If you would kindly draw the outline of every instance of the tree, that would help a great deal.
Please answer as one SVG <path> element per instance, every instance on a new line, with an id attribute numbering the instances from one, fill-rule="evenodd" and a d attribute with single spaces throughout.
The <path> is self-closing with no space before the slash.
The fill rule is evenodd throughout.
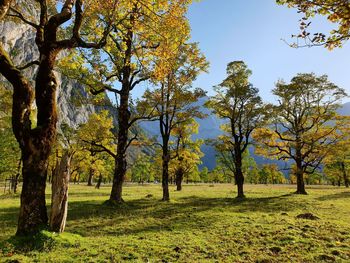
<path id="1" fill-rule="evenodd" d="M 228 64 L 227 69 L 227 77 L 222 83 L 215 87 L 216 95 L 210 98 L 206 105 L 209 108 L 221 119 L 227 120 L 226 124 L 222 126 L 225 134 L 219 138 L 223 142 L 221 145 L 222 151 L 230 153 L 234 165 L 233 170 L 238 191 L 237 198 L 245 198 L 243 189 L 244 179 L 242 168 L 243 155 L 251 141 L 251 135 L 252 131 L 261 125 L 264 114 L 263 105 L 257 89 L 249 82 L 249 76 L 252 74 L 243 61 L 235 61 Z"/>
<path id="2" fill-rule="evenodd" d="M 193 134 L 198 133 L 198 123 L 194 119 L 190 119 L 186 122 L 184 122 L 174 129 L 173 134 L 174 141 L 177 142 L 175 151 L 177 157 L 170 162 L 170 171 L 174 174 L 177 191 L 182 191 L 182 182 L 185 176 L 189 179 L 189 177 L 195 170 L 201 162 L 201 158 L 203 155 L 200 148 L 203 143 L 202 139 L 193 141 L 191 137 Z"/>
<path id="3" fill-rule="evenodd" d="M 209 172 L 207 167 L 204 167 L 200 172 L 200 178 L 202 182 L 207 183 L 209 182 Z"/>
<path id="4" fill-rule="evenodd" d="M 257 129 L 253 137 L 259 142 L 257 149 L 258 153 L 262 154 L 269 157 L 273 156 L 281 160 L 293 160 L 296 166 L 297 188 L 296 194 L 306 194 L 304 179 L 304 174 L 311 174 L 317 170 L 329 150 L 341 137 L 339 130 L 341 126 L 340 118 L 336 113 L 336 109 L 340 106 L 336 103 L 346 95 L 344 90 L 331 83 L 325 75 L 319 77 L 312 74 L 298 74 L 289 84 L 279 81 L 272 93 L 278 97 L 278 103 L 274 108 L 274 113 L 270 116 L 275 116 L 268 127 Z"/>
<path id="5" fill-rule="evenodd" d="M 38 60 L 30 61 L 27 65 L 16 66 L 8 54 L 0 43 L 0 72 L 13 87 L 13 99 L 12 122 L 13 131 L 20 146 L 23 164 L 23 183 L 17 235 L 36 233 L 42 227 L 46 227 L 48 220 L 45 199 L 45 193 L 48 159 L 55 140 L 57 119 L 56 94 L 58 84 L 54 72 L 55 63 L 60 51 L 78 47 L 85 48 L 101 48 L 105 43 L 113 19 L 117 1 L 96 1 L 87 6 L 84 5 L 82 0 L 65 0 L 62 5 L 56 5 L 57 1 L 30 1 L 18 3 L 10 0 L 0 1 L 0 20 L 5 22 L 12 18 L 31 27 L 35 33 L 35 40 L 39 53 Z M 34 65 L 38 68 L 33 87 L 31 82 L 23 74 L 24 69 Z M 30 117 L 34 100 L 36 104 L 36 126 L 32 125 Z M 26 12 L 27 3 L 36 9 L 31 12 Z M 100 31 L 96 32 L 96 25 L 102 26 Z M 61 10 L 57 12 L 57 6 L 61 6 Z M 71 26 L 62 26 L 69 22 Z M 61 37 L 66 34 L 67 38 Z M 75 11 L 73 16 L 73 7 Z"/>
<path id="6" fill-rule="evenodd" d="M 75 65 L 71 64 L 65 72 L 88 86 L 92 94 L 97 94 L 107 92 L 114 95 L 116 102 L 118 127 L 115 135 L 117 143 L 117 147 L 115 157 L 115 167 L 112 190 L 110 196 L 110 202 L 123 202 L 122 193 L 122 188 L 127 170 L 127 151 L 132 142 L 138 139 L 136 134 L 130 139 L 130 128 L 138 121 L 150 117 L 134 110 L 131 92 L 139 86 L 154 76 L 155 72 L 155 59 L 164 55 L 158 51 L 166 43 L 171 42 L 171 38 L 183 39 L 189 32 L 188 23 L 185 14 L 191 1 L 187 0 L 174 1 L 146 0 L 147 1 L 129 0 L 121 2 L 118 16 L 120 23 L 113 25 L 112 30 L 109 35 L 111 41 L 100 51 L 86 51 L 80 52 L 80 56 L 73 55 Z M 78 72 L 72 76 L 72 66 Z M 70 63 L 70 57 L 66 60 Z"/>
<path id="7" fill-rule="evenodd" d="M 57 157 L 56 163 L 54 171 L 52 175 L 52 184 L 51 207 L 51 211 L 49 223 L 51 230 L 55 232 L 59 233 L 63 232 L 65 228 L 68 208 L 68 186 L 70 178 L 71 168 L 71 162 L 76 150 L 76 131 L 67 124 L 61 124 L 59 136 L 58 135 L 57 147 L 61 149 L 62 156 L 59 158 Z M 57 154 L 58 156 L 58 149 L 57 150 Z"/>
<path id="8" fill-rule="evenodd" d="M 258 182 L 258 176 L 259 170 L 257 166 L 257 164 L 254 158 L 250 156 L 250 153 L 249 148 L 243 155 L 242 169 L 246 179 L 245 180 L 251 184 L 257 184 Z"/>
<path id="9" fill-rule="evenodd" d="M 303 17 L 300 21 L 300 27 L 301 31 L 298 35 L 294 36 L 305 41 L 305 46 L 324 46 L 329 49 L 340 47 L 350 38 L 350 20 L 349 11 L 350 9 L 348 0 L 276 0 L 277 4 L 286 5 L 291 8 L 296 8 L 299 13 L 303 13 Z M 311 24 L 308 20 L 316 15 L 320 15 L 325 16 L 331 23 L 335 24 L 336 28 L 330 32 L 329 36 L 326 36 L 323 32 L 311 34 L 308 30 Z M 292 46 L 296 47 L 300 46 L 299 42 L 292 45 Z"/>
<path id="10" fill-rule="evenodd" d="M 209 182 L 214 183 L 224 183 L 225 181 L 224 174 L 223 174 L 221 169 L 219 168 L 221 167 L 217 167 L 215 168 L 211 171 L 209 172 L 208 177 Z"/>
<path id="11" fill-rule="evenodd" d="M 281 184 L 285 183 L 285 178 L 282 172 L 280 172 L 277 165 L 275 164 L 265 164 L 259 172 L 259 183 L 264 184 Z"/>
<path id="12" fill-rule="evenodd" d="M 143 153 L 139 154 L 134 162 L 131 167 L 131 181 L 141 183 L 147 182 L 149 183 L 154 181 L 154 172 L 152 168 L 152 163 L 151 157 Z"/>
<path id="13" fill-rule="evenodd" d="M 350 155 L 350 140 L 349 135 L 350 121 L 350 117 L 348 116 L 343 120 L 346 122 L 343 126 L 341 130 L 342 134 L 343 134 L 343 138 L 336 143 L 329 151 L 323 162 L 325 166 L 325 172 L 328 178 L 332 179 L 336 178 L 340 185 L 341 180 L 347 188 L 350 186 L 350 179 L 348 173 L 349 173 Z"/>
<path id="14" fill-rule="evenodd" d="M 115 137 L 113 133 L 114 126 L 113 125 L 113 119 L 109 115 L 109 113 L 106 109 L 98 113 L 94 113 L 90 115 L 88 121 L 80 126 L 77 132 L 77 140 L 79 141 L 82 153 L 85 158 L 83 165 L 80 169 L 84 171 L 88 174 L 87 183 L 88 181 L 88 186 L 92 186 L 92 182 L 94 175 L 98 173 L 102 181 L 102 174 L 105 172 L 103 166 L 108 159 L 108 158 L 101 153 L 105 153 L 115 160 L 116 156 L 115 150 L 116 146 Z"/>
<path id="15" fill-rule="evenodd" d="M 170 140 L 175 131 L 181 124 L 185 123 L 194 118 L 200 118 L 204 115 L 199 111 L 199 107 L 194 104 L 200 98 L 206 94 L 201 88 L 194 89 L 190 86 L 200 72 L 206 71 L 208 65 L 204 57 L 200 52 L 196 44 L 184 44 L 182 39 L 178 42 L 178 45 L 175 50 L 173 45 L 165 46 L 163 50 L 158 51 L 167 53 L 169 58 L 163 58 L 158 62 L 157 75 L 153 81 L 161 86 L 153 91 L 147 90 L 140 102 L 139 106 L 144 108 L 152 112 L 155 119 L 159 121 L 159 125 L 161 137 L 160 145 L 162 149 L 162 175 L 163 201 L 167 201 L 170 199 L 169 192 L 169 164 L 171 160 L 177 158 L 177 152 L 171 149 Z M 180 141 L 178 140 L 173 149 L 179 145 Z"/>

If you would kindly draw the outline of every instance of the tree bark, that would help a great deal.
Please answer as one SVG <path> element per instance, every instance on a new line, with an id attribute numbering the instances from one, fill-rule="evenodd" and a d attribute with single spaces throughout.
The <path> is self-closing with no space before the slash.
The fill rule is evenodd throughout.
<path id="1" fill-rule="evenodd" d="M 115 160 L 115 166 L 113 182 L 112 189 L 110 197 L 110 201 L 116 202 L 118 203 L 123 202 L 122 193 L 122 188 L 126 173 L 127 167 L 126 153 L 128 145 L 128 139 L 130 114 L 129 107 L 129 90 L 125 85 L 123 94 L 121 94 L 120 103 L 118 110 L 118 125 L 119 123 L 118 132 L 118 137 L 117 154 Z"/>
<path id="2" fill-rule="evenodd" d="M 299 194 L 306 195 L 307 193 L 305 189 L 304 176 L 303 169 L 301 163 L 297 162 L 297 169 L 296 173 L 297 183 L 297 189 L 296 194 Z"/>
<path id="3" fill-rule="evenodd" d="M 27 115 L 27 122 L 24 127 L 22 121 L 23 116 L 17 116 L 24 113 L 16 107 L 23 102 L 23 95 L 24 87 L 20 87 L 21 91 L 17 91 L 14 85 L 13 106 L 13 129 L 21 148 L 23 164 L 23 184 L 21 196 L 21 205 L 18 224 L 17 235 L 21 235 L 30 234 L 37 231 L 47 224 L 48 220 L 46 208 L 45 193 L 47 174 L 48 160 L 56 135 L 57 112 L 56 111 L 56 94 L 57 82 L 53 70 L 54 65 L 58 51 L 49 49 L 47 50 L 41 50 L 41 63 L 38 70 L 35 88 L 37 111 L 37 128 L 31 129 L 30 117 Z M 27 90 L 24 94 L 29 95 Z"/>
<path id="4" fill-rule="evenodd" d="M 350 183 L 349 180 L 346 169 L 345 164 L 343 161 L 341 165 L 342 166 L 342 170 L 343 174 L 344 184 L 346 188 L 349 188 Z"/>
<path id="5" fill-rule="evenodd" d="M 94 185 L 93 184 L 94 169 L 92 168 L 90 168 L 89 173 L 88 181 L 87 185 L 90 186 Z"/>
<path id="6" fill-rule="evenodd" d="M 46 156 L 42 156 L 40 152 L 25 151 L 22 153 L 23 163 L 23 167 L 22 171 L 23 179 L 23 184 L 20 202 L 20 209 L 17 232 L 16 235 L 25 235 L 34 233 L 46 227 L 48 221 L 46 205 L 45 194 L 47 171 L 47 166 L 48 162 Z"/>
<path id="7" fill-rule="evenodd" d="M 182 189 L 182 183 L 184 175 L 184 172 L 182 167 L 180 166 L 176 171 L 176 181 L 177 191 L 181 191 Z"/>
<path id="8" fill-rule="evenodd" d="M 235 161 L 234 159 L 235 165 L 235 177 L 237 188 L 237 198 L 245 198 L 243 186 L 244 186 L 244 176 L 242 170 L 242 152 L 239 146 L 235 150 Z M 238 143 L 237 145 L 239 145 Z"/>
<path id="9" fill-rule="evenodd" d="M 48 221 L 45 203 L 45 191 L 47 175 L 48 159 L 54 142 L 56 138 L 56 125 L 57 121 L 56 100 L 57 81 L 53 71 L 57 56 L 60 50 L 64 49 L 78 47 L 91 48 L 99 48 L 105 45 L 105 37 L 97 44 L 85 43 L 79 36 L 82 14 L 77 11 L 77 7 L 81 7 L 82 2 L 77 2 L 76 10 L 80 15 L 76 16 L 72 38 L 64 41 L 58 41 L 57 37 L 58 27 L 71 19 L 72 15 L 72 9 L 75 3 L 73 0 L 66 0 L 63 5 L 61 11 L 47 18 L 47 6 L 45 2 L 39 1 L 41 14 L 39 24 L 34 26 L 36 30 L 36 36 L 35 41 L 40 53 L 38 70 L 36 75 L 35 86 L 35 99 L 37 110 L 37 124 L 33 129 L 30 118 L 34 96 L 34 91 L 30 82 L 26 79 L 18 68 L 14 66 L 9 56 L 0 43 L 0 73 L 13 85 L 13 98 L 12 121 L 13 132 L 20 146 L 23 165 L 22 171 L 23 179 L 23 184 L 21 196 L 21 203 L 17 233 L 18 235 L 31 234 L 38 231 L 44 226 L 46 227 Z M 0 0 L 0 21 L 5 16 L 9 8 L 11 0 Z"/>
<path id="10" fill-rule="evenodd" d="M 162 201 L 168 201 L 170 200 L 169 189 L 169 167 L 170 155 L 168 149 L 168 140 L 166 139 L 164 140 L 163 138 L 163 143 L 162 166 L 162 186 L 163 194 Z"/>
<path id="11" fill-rule="evenodd" d="M 295 160 L 296 164 L 296 169 L 297 185 L 297 189 L 296 194 L 299 194 L 306 195 L 307 193 L 305 189 L 304 174 L 304 169 L 302 163 L 302 153 L 301 151 L 299 135 L 297 136 L 296 145 L 296 152 L 295 156 L 296 156 Z"/>
<path id="12" fill-rule="evenodd" d="M 297 182 L 297 189 L 296 194 L 301 194 L 306 195 L 307 193 L 305 189 L 305 185 L 304 180 L 302 168 L 297 168 L 297 174 L 296 172 Z"/>
<path id="13" fill-rule="evenodd" d="M 95 188 L 97 189 L 101 189 L 100 188 L 102 181 L 102 174 L 100 174 L 98 181 Z"/>
<path id="14" fill-rule="evenodd" d="M 70 166 L 72 155 L 67 149 L 63 155 L 58 167 L 52 179 L 52 197 L 50 221 L 50 229 L 55 232 L 60 233 L 64 231 L 66 223 L 68 203 L 68 190 L 70 175 Z"/>
<path id="15" fill-rule="evenodd" d="M 22 159 L 20 159 L 18 163 L 18 166 L 16 175 L 14 176 L 12 184 L 13 184 L 12 186 L 14 194 L 15 193 L 17 193 L 18 182 L 19 180 L 21 167 L 22 161 Z"/>
<path id="16" fill-rule="evenodd" d="M 129 100 L 132 82 L 131 72 L 132 72 L 131 66 L 131 62 L 133 45 L 133 31 L 129 28 L 127 35 L 125 43 L 127 48 L 125 52 L 125 55 L 123 63 L 122 76 L 122 86 L 121 90 L 119 94 L 120 98 L 120 101 L 118 109 L 118 136 L 117 153 L 115 157 L 115 168 L 112 189 L 110 197 L 110 201 L 119 203 L 123 202 L 122 193 L 123 182 L 124 182 L 127 169 L 126 151 L 129 145 L 128 137 L 129 133 L 130 123 L 131 114 L 129 110 Z M 131 24 L 135 23 L 134 22 L 134 15 L 131 15 Z"/>

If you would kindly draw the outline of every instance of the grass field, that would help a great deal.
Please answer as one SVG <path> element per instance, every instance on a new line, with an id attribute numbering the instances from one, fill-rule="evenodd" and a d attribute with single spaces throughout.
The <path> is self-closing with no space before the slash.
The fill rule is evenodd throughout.
<path id="1" fill-rule="evenodd" d="M 308 189 L 309 196 L 290 195 L 294 190 L 294 186 L 246 186 L 247 199 L 243 201 L 235 200 L 234 185 L 189 185 L 185 185 L 182 192 L 171 191 L 172 202 L 161 202 L 161 192 L 160 185 L 126 186 L 124 192 L 125 204 L 115 208 L 102 204 L 108 198 L 110 187 L 103 187 L 99 190 L 90 187 L 72 185 L 70 189 L 70 201 L 66 233 L 58 235 L 44 231 L 34 238 L 35 242 L 11 237 L 15 234 L 19 200 L 18 196 L 0 195 L 0 262 L 7 262 L 198 262 L 350 262 L 350 191 L 344 188 L 322 187 L 312 187 Z M 318 220 L 298 219 L 297 215 L 309 212 L 320 218 Z"/>

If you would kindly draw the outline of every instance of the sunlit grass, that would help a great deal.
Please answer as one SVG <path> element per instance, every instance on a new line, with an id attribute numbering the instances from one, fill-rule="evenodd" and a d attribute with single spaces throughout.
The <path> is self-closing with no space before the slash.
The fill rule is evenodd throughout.
<path id="1" fill-rule="evenodd" d="M 69 212 L 66 232 L 60 236 L 44 231 L 32 240 L 23 240 L 11 237 L 15 234 L 19 201 L 18 196 L 0 196 L 0 237 L 1 247 L 0 257 L 3 262 L 14 260 L 21 262 L 47 261 L 52 262 L 119 262 L 123 261 L 142 262 L 296 262 L 350 262 L 350 191 L 344 188 L 322 187 L 313 187 L 308 189 L 309 195 L 305 196 L 290 195 L 294 190 L 294 186 L 246 186 L 247 199 L 243 201 L 235 200 L 234 185 L 185 185 L 182 192 L 171 191 L 172 202 L 161 202 L 161 185 L 126 186 L 124 192 L 125 204 L 115 207 L 105 205 L 104 201 L 108 199 L 110 187 L 103 187 L 99 190 L 92 187 L 72 185 L 70 189 L 70 197 Z M 318 220 L 295 219 L 297 215 L 307 212 L 311 213 L 321 218 Z"/>

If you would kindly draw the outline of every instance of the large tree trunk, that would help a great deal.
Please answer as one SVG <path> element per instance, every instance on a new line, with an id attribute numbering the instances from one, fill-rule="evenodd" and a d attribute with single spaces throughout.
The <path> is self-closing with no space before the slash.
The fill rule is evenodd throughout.
<path id="1" fill-rule="evenodd" d="M 342 170 L 343 174 L 344 184 L 346 188 L 349 188 L 350 183 L 349 180 L 346 169 L 345 164 L 343 161 L 341 165 L 342 166 Z"/>
<path id="2" fill-rule="evenodd" d="M 23 163 L 23 167 L 22 171 L 23 179 L 23 183 L 20 202 L 20 211 L 17 231 L 16 235 L 25 235 L 34 233 L 46 227 L 48 221 L 45 197 L 45 192 L 47 173 L 47 160 L 46 156 L 42 156 L 39 152 L 26 152 L 22 153 Z"/>
<path id="3" fill-rule="evenodd" d="M 35 88 L 35 98 L 37 113 L 37 123 L 35 128 L 32 128 L 31 119 L 31 114 L 34 95 L 33 87 L 17 67 L 14 66 L 9 56 L 0 43 L 0 73 L 13 85 L 13 96 L 12 125 L 15 136 L 20 146 L 23 165 L 22 171 L 23 179 L 23 184 L 21 196 L 21 203 L 17 233 L 19 235 L 36 232 L 44 226 L 47 226 L 47 216 L 45 202 L 45 191 L 47 175 L 48 158 L 50 154 L 52 146 L 56 137 L 56 125 L 57 121 L 56 102 L 56 98 L 57 82 L 53 70 L 57 55 L 60 50 L 79 46 L 85 47 L 99 48 L 106 43 L 103 38 L 99 44 L 94 45 L 85 43 L 83 45 L 79 39 L 79 29 L 81 25 L 81 19 L 75 19 L 74 32 L 74 37 L 67 41 L 57 41 L 57 35 L 58 27 L 72 18 L 72 9 L 75 3 L 73 0 L 68 0 L 63 3 L 62 10 L 49 18 L 46 17 L 47 7 L 44 1 L 40 6 L 42 14 L 40 17 L 40 25 L 36 26 L 36 37 L 35 41 L 40 52 L 38 71 L 36 75 Z M 2 0 L 0 3 L 0 21 L 5 16 L 10 4 L 11 0 Z M 80 8 L 82 3 L 77 3 Z"/>
<path id="4" fill-rule="evenodd" d="M 125 176 L 126 172 L 127 163 L 125 157 L 116 158 L 115 163 L 114 177 L 113 180 L 112 189 L 110 197 L 110 201 L 119 203 L 123 202 L 122 193 L 122 189 Z"/>
<path id="5" fill-rule="evenodd" d="M 22 117 L 17 114 L 23 114 L 22 110 L 17 108 L 17 105 L 23 103 L 23 97 L 29 94 L 23 90 L 17 91 L 14 85 L 13 106 L 13 129 L 21 148 L 23 164 L 23 184 L 21 196 L 21 205 L 19 217 L 17 235 L 29 234 L 40 230 L 43 226 L 47 226 L 48 219 L 47 215 L 45 199 L 45 191 L 47 175 L 48 159 L 54 142 L 56 138 L 56 125 L 57 121 L 56 102 L 56 96 L 57 82 L 53 70 L 54 65 L 58 51 L 48 49 L 41 52 L 41 62 L 37 73 L 35 89 L 37 110 L 37 127 L 32 130 L 29 116 L 27 116 L 27 123 L 22 123 Z M 24 114 L 29 114 L 30 112 Z"/>
<path id="6" fill-rule="evenodd" d="M 65 227 L 67 215 L 68 201 L 68 190 L 70 175 L 70 166 L 72 155 L 67 149 L 64 153 L 55 174 L 53 175 L 52 182 L 52 197 L 50 221 L 50 229 L 55 232 L 59 233 L 63 232 Z"/>
<path id="7" fill-rule="evenodd" d="M 297 180 L 297 189 L 296 194 L 301 194 L 306 195 L 307 193 L 305 189 L 304 176 L 303 169 L 300 161 L 300 165 L 299 166 L 297 162 L 297 166 L 296 176 Z"/>
<path id="8" fill-rule="evenodd" d="M 118 137 L 117 154 L 115 160 L 115 168 L 112 189 L 110 197 L 110 201 L 117 202 L 123 202 L 122 193 L 122 188 L 126 173 L 127 167 L 126 153 L 128 145 L 128 138 L 130 114 L 129 107 L 129 89 L 125 85 L 124 92 L 120 97 L 120 104 L 118 110 Z"/>

